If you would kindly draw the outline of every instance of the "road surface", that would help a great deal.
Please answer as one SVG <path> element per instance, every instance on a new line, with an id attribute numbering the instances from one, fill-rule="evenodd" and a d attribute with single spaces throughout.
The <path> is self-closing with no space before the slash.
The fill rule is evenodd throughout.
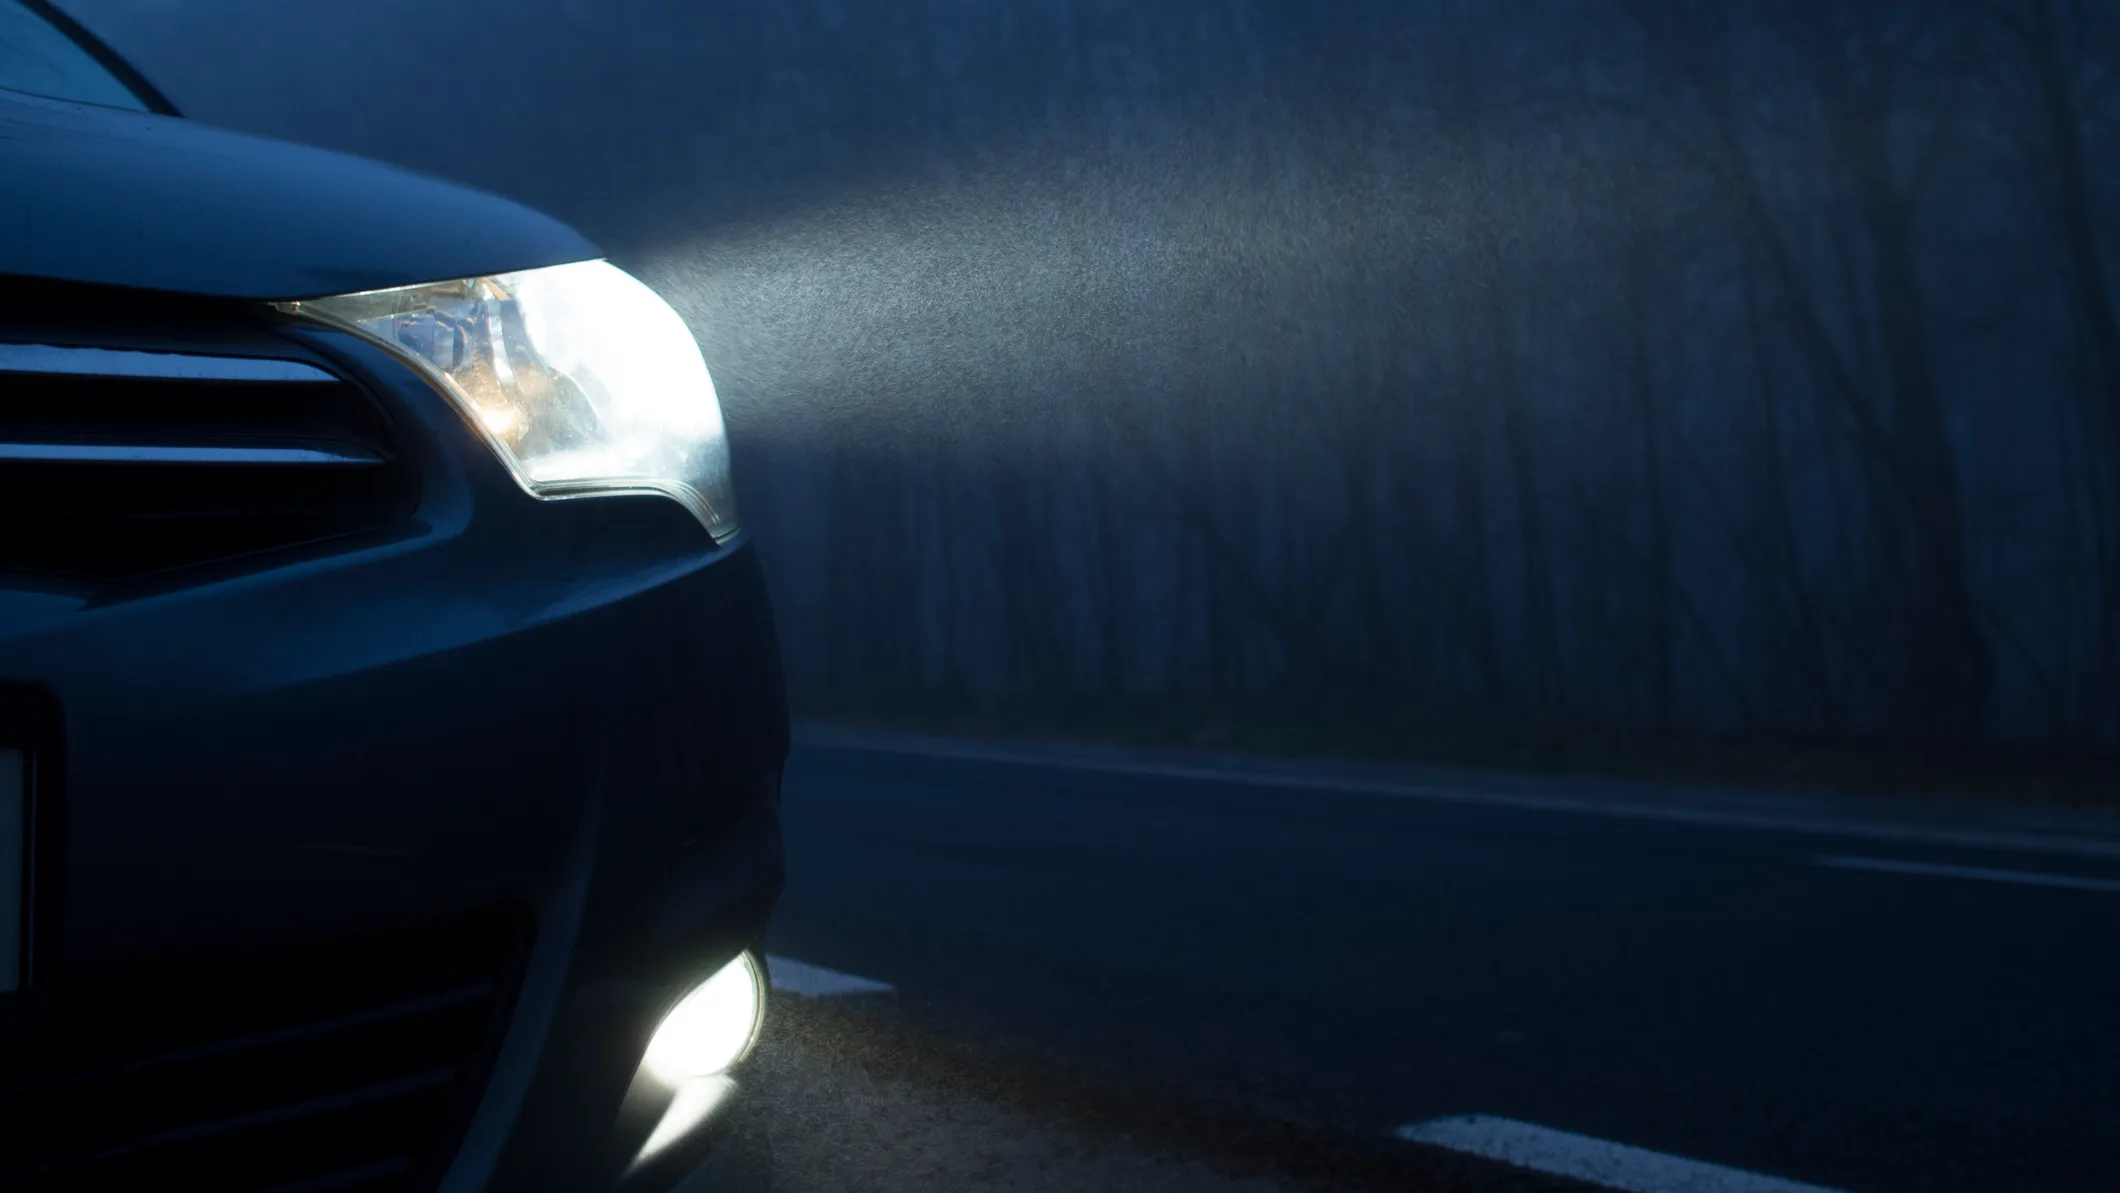
<path id="1" fill-rule="evenodd" d="M 1336 770 L 1230 760 L 814 733 L 798 748 L 786 781 L 791 883 L 770 942 L 775 954 L 889 986 L 890 1013 L 944 1033 L 993 1040 L 1149 1089 L 1386 1138 L 1398 1133 L 1558 1166 L 1609 1163 L 1613 1187 L 1760 1189 L 1805 1185 L 1859 1191 L 2115 1190 L 2120 1179 L 2120 821 L 1877 801 L 1687 792 L 1583 781 Z M 1716 1167 L 1654 1173 L 1653 1164 L 1677 1156 Z"/>

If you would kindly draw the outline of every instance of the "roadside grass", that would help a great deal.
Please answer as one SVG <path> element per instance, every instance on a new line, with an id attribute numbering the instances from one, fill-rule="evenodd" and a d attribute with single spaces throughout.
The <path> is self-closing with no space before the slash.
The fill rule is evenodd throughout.
<path id="1" fill-rule="evenodd" d="M 1854 796 L 1878 794 L 1976 800 L 2033 807 L 2120 812 L 2120 754 L 1991 745 L 1922 748 L 1710 734 L 1641 734 L 1599 730 L 1498 732 L 1490 726 L 1452 726 L 1409 715 L 1370 711 L 1312 715 L 1218 705 L 1133 704 L 1111 701 L 982 702 L 916 693 L 842 694 L 796 702 L 797 716 L 818 722 L 979 738 L 1073 741 L 1146 748 L 1187 748 L 1268 756 L 1408 763 L 1525 773 L 1566 774 L 1777 789 L 1795 788 Z"/>

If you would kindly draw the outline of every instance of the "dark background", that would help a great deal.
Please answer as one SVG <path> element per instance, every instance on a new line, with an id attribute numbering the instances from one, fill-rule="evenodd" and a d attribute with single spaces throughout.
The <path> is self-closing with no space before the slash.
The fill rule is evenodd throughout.
<path id="1" fill-rule="evenodd" d="M 771 569 L 795 698 L 801 711 L 1039 707 L 1372 723 L 1473 737 L 1720 734 L 1869 744 L 1917 754 L 1978 741 L 2074 752 L 2120 738 L 2120 328 L 2113 283 L 2120 224 L 2120 18 L 2088 0 L 1583 0 L 1579 2 L 1135 0 L 574 0 L 288 4 L 281 0 L 77 0 L 69 5 L 200 117 L 366 153 L 503 192 L 575 222 L 674 300 L 699 333 L 728 410 L 745 508 Z"/>

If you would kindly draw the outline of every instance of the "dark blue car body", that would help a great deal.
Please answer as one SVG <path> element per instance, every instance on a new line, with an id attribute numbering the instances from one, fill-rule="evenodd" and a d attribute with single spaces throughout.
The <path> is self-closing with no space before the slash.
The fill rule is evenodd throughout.
<path id="1" fill-rule="evenodd" d="M 180 119 L 0 92 L 0 745 L 28 757 L 26 918 L 19 990 L 0 995 L 0 1188 L 662 1189 L 701 1165 L 746 1178 L 744 1101 L 650 1164 L 633 1164 L 661 1109 L 635 1073 L 650 1033 L 683 990 L 760 941 L 783 878 L 777 790 L 789 732 L 765 583 L 745 535 L 717 543 L 680 504 L 652 494 L 534 499 L 426 379 L 370 342 L 280 313 L 272 302 L 593 259 L 597 249 L 562 225 L 501 199 L 356 159 L 219 131 Z M 353 482 L 317 469 L 11 459 L 10 438 L 107 435 L 205 446 L 282 438 L 357 442 L 385 463 Z"/>

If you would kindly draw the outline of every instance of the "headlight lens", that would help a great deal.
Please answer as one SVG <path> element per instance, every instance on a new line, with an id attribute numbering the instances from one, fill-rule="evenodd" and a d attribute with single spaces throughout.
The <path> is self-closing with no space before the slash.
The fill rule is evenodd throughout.
<path id="1" fill-rule="evenodd" d="M 764 981 L 755 961 L 744 952 L 691 991 L 666 1016 L 651 1039 L 643 1060 L 649 1073 L 674 1088 L 691 1080 L 723 1074 L 740 1060 L 756 1040 L 761 1021 Z"/>
<path id="2" fill-rule="evenodd" d="M 696 343 L 679 315 L 646 285 L 606 261 L 591 262 L 283 304 L 283 308 L 356 332 L 401 356 L 432 378 L 462 410 L 528 492 L 539 497 L 650 491 L 666 494 L 690 508 L 718 542 L 736 533 L 737 522 L 724 427 L 712 382 Z"/>

